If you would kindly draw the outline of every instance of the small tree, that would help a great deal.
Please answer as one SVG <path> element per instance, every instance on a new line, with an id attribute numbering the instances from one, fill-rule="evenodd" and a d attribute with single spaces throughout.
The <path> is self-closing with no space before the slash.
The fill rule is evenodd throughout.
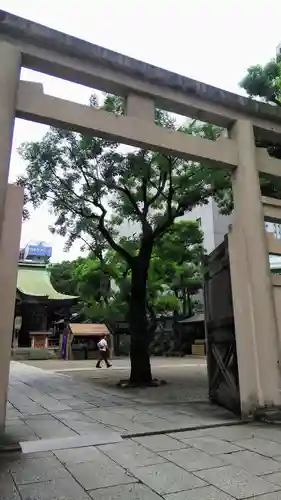
<path id="1" fill-rule="evenodd" d="M 27 164 L 26 173 L 18 182 L 25 186 L 27 198 L 36 207 L 47 200 L 56 218 L 52 230 L 63 236 L 68 236 L 68 247 L 77 239 L 81 238 L 90 245 L 98 233 L 124 260 L 131 272 L 131 282 L 129 298 L 129 318 L 131 338 L 130 354 L 131 360 L 131 369 L 130 382 L 134 384 L 151 384 L 152 378 L 149 356 L 149 345 L 150 339 L 147 316 L 147 291 L 148 273 L 154 246 L 158 244 L 177 218 L 182 216 L 196 205 L 206 203 L 211 195 L 220 194 L 225 185 L 225 180 L 220 170 L 209 170 L 200 164 L 145 150 L 135 149 L 128 153 L 121 152 L 118 144 L 72 132 L 51 128 L 41 141 L 23 144 L 20 150 L 21 155 Z M 119 240 L 117 236 L 119 226 L 125 219 L 138 225 L 139 231 L 137 252 L 130 252 Z M 220 128 L 192 121 L 179 129 L 183 134 L 200 135 L 214 141 L 220 133 Z M 119 114 L 123 113 L 124 106 L 123 99 L 107 96 L 104 105 L 105 110 Z M 165 112 L 156 111 L 156 123 L 161 126 L 177 129 L 175 121 Z M 92 99 L 90 105 L 96 105 L 96 100 Z"/>

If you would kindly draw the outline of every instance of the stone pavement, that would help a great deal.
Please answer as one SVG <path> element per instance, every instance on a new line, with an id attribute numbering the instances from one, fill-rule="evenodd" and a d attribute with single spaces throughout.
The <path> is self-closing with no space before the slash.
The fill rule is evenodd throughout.
<path id="1" fill-rule="evenodd" d="M 281 428 L 271 425 L 237 424 L 229 413 L 204 402 L 179 403 L 171 405 L 162 403 L 148 404 L 146 399 L 135 401 L 132 395 L 125 391 L 104 389 L 83 380 L 48 372 L 23 364 L 13 363 L 11 369 L 11 382 L 7 417 L 7 433 L 21 440 L 22 452 L 0 454 L 0 500 L 160 500 L 199 500 L 203 499 L 224 500 L 254 498 L 262 500 L 281 500 Z"/>
<path id="2" fill-rule="evenodd" d="M 29 364 L 12 362 L 11 366 L 9 387 L 6 430 L 11 437 L 24 443 L 25 448 L 36 447 L 35 440 L 43 440 L 73 438 L 86 435 L 96 436 L 114 435 L 130 435 L 161 432 L 194 427 L 227 423 L 233 421 L 233 415 L 224 409 L 210 405 L 207 399 L 206 386 L 201 389 L 201 399 L 195 401 L 191 395 L 178 387 L 178 381 L 163 387 L 129 391 L 117 388 L 116 383 L 120 377 L 120 370 L 93 370 L 86 380 L 80 378 L 75 371 L 73 376 L 40 369 Z M 206 379 L 205 367 L 203 363 L 203 374 Z M 196 373 L 196 365 L 192 371 Z M 66 365 L 61 362 L 60 367 Z M 193 380 L 190 373 L 189 379 Z M 93 378 L 94 373 L 97 378 Z"/>
<path id="3" fill-rule="evenodd" d="M 152 357 L 153 376 L 158 378 L 167 380 L 169 387 L 161 386 L 156 389 L 134 389 L 131 395 L 132 399 L 139 400 L 143 403 L 145 398 L 149 404 L 162 403 L 172 403 L 208 400 L 208 387 L 207 370 L 205 358 L 189 356 L 182 358 L 172 357 L 168 358 L 156 357 Z M 128 378 L 130 370 L 130 363 L 128 358 L 118 358 L 113 360 L 113 367 L 109 370 L 104 369 L 100 370 L 95 370 L 95 363 L 93 360 L 71 361 L 53 360 L 43 361 L 27 361 L 26 364 L 47 370 L 48 372 L 61 373 L 68 375 L 75 379 L 86 381 L 100 390 L 109 389 L 111 394 L 115 393 L 120 396 L 120 391 L 116 389 L 116 385 L 119 380 Z M 130 393 L 127 388 L 126 394 Z"/>

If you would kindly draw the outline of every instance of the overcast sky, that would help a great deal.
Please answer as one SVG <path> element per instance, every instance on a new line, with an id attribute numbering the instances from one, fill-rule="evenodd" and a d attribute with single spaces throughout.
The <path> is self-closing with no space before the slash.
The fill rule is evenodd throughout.
<path id="1" fill-rule="evenodd" d="M 249 66 L 256 63 L 263 63 L 275 55 L 276 46 L 281 42 L 281 0 L 256 0 L 254 4 L 248 0 L 203 0 L 199 1 L 191 0 L 97 0 L 93 1 L 85 0 L 49 0 L 43 3 L 37 0 L 0 0 L 0 8 L 7 11 L 124 54 L 230 91 L 241 93 L 238 84 Z M 79 245 L 66 255 L 63 251 L 63 238 L 51 236 L 48 229 L 51 219 L 47 209 L 43 207 L 32 214 L 31 220 L 23 224 L 22 245 L 27 244 L 31 240 L 45 240 L 53 245 L 53 261 L 74 258 L 79 254 Z M 92 90 L 23 69 L 21 78 L 42 82 L 46 93 L 78 102 L 86 103 Z M 48 127 L 18 120 L 16 120 L 10 175 L 12 182 L 23 170 L 25 166 L 15 151 L 23 141 L 40 139 Z"/>

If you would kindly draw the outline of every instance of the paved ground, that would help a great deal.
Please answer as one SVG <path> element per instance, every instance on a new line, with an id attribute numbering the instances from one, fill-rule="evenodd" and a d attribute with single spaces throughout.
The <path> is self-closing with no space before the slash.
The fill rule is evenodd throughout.
<path id="1" fill-rule="evenodd" d="M 190 357 L 186 358 L 161 358 L 157 357 L 152 359 L 153 369 L 153 377 L 168 381 L 168 387 L 164 386 L 154 389 L 135 390 L 130 393 L 135 400 L 139 395 L 143 401 L 144 398 L 151 402 L 161 402 L 166 403 L 208 400 L 208 383 L 207 378 L 206 363 L 203 358 Z M 116 390 L 116 385 L 119 380 L 129 378 L 129 363 L 128 358 L 114 360 L 111 370 L 104 369 L 96 370 L 94 361 L 58 361 L 60 360 L 31 362 L 25 363 L 48 371 L 60 373 L 88 382 L 101 390 L 108 389 L 119 395 L 124 395 L 124 391 Z"/>
<path id="2" fill-rule="evenodd" d="M 81 364 L 64 364 L 62 374 L 53 371 L 62 369 L 62 364 L 54 365 L 50 362 L 29 364 L 12 363 L 7 421 L 7 433 L 20 439 L 23 453 L 0 454 L 0 500 L 145 500 L 180 500 L 184 499 L 197 500 L 205 499 L 222 500 L 257 498 L 261 500 L 281 500 L 281 430 L 278 426 L 235 425 L 233 418 L 228 412 L 208 404 L 206 400 L 206 371 L 202 361 L 176 360 L 154 360 L 155 375 L 160 377 L 163 371 L 170 384 L 161 388 L 142 391 L 123 391 L 116 388 L 115 383 L 126 370 L 126 361 L 117 361 L 115 370 L 90 370 L 90 363 L 86 363 L 88 370 L 81 372 Z M 196 398 L 192 394 L 192 384 L 196 389 Z M 38 365 L 50 368 L 43 371 Z M 205 427 L 195 430 L 191 430 L 199 426 Z"/>

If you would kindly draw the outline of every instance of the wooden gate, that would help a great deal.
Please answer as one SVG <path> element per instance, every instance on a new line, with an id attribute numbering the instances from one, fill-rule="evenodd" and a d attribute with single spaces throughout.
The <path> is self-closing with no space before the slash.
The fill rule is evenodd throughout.
<path id="1" fill-rule="evenodd" d="M 228 249 L 228 241 L 226 237 L 224 242 L 217 247 L 212 253 L 205 258 L 205 273 L 204 288 L 205 310 L 205 329 L 206 339 L 207 361 L 209 385 L 209 397 L 212 402 L 219 404 L 227 408 L 236 414 L 240 414 L 240 397 L 235 334 L 230 272 Z"/>

